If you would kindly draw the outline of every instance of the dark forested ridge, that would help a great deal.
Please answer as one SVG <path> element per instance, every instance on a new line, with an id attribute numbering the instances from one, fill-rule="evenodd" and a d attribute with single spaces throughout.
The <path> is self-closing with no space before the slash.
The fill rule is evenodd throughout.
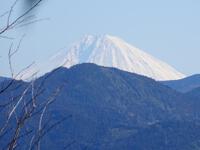
<path id="1" fill-rule="evenodd" d="M 180 92 L 185 93 L 190 91 L 196 88 L 200 87 L 200 74 L 197 74 L 189 77 L 187 77 L 183 79 L 178 80 L 166 81 L 160 82 Z"/>
<path id="2" fill-rule="evenodd" d="M 186 95 L 196 98 L 198 100 L 200 100 L 200 87 L 198 88 L 196 88 L 186 93 Z"/>
<path id="3" fill-rule="evenodd" d="M 67 146 L 70 146 L 66 149 L 80 150 L 84 149 L 91 150 L 122 150 L 133 150 L 131 149 L 144 150 L 191 150 L 200 148 L 199 143 L 200 138 L 199 111 L 200 103 L 191 96 L 182 94 L 160 83 L 146 77 L 112 68 L 102 67 L 92 64 L 79 64 L 68 69 L 62 67 L 55 70 L 53 74 L 49 73 L 40 78 L 35 81 L 35 88 L 46 79 L 43 85 L 45 89 L 43 93 L 38 98 L 38 103 L 42 103 L 45 98 L 50 96 L 58 87 L 62 87 L 54 102 L 48 109 L 48 114 L 46 117 L 51 119 L 54 122 L 66 116 L 71 116 L 53 130 L 41 141 L 42 145 L 42 149 L 63 149 Z M 1 100 L 11 94 L 9 92 L 0 97 Z M 27 149 L 26 145 L 22 144 L 21 149 Z M 33 119 L 31 126 L 36 125 Z M 25 85 L 28 83 L 19 83 Z M 26 86 L 20 86 L 22 89 Z M 3 146 L 3 141 L 0 142 Z"/>
<path id="4" fill-rule="evenodd" d="M 0 82 L 3 82 L 9 80 L 9 78 L 3 77 L 0 76 Z"/>

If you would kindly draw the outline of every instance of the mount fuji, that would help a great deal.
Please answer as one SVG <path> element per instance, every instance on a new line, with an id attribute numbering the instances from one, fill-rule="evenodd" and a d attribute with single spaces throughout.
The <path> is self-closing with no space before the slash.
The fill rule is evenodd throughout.
<path id="1" fill-rule="evenodd" d="M 64 55 L 62 54 L 61 58 L 57 58 L 57 60 L 62 61 L 63 66 L 67 68 L 77 64 L 86 63 L 93 63 L 101 66 L 118 68 L 124 71 L 135 73 L 149 77 L 159 81 L 166 80 L 174 80 L 182 78 L 186 76 L 174 69 L 174 68 L 158 59 L 131 45 L 121 39 L 120 38 L 108 35 L 97 36 L 87 35 L 81 40 L 73 45 Z"/>

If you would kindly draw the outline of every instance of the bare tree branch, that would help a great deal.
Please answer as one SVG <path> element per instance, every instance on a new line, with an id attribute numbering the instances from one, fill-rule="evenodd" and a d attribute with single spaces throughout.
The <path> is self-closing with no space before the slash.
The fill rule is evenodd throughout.
<path id="1" fill-rule="evenodd" d="M 26 137 L 30 137 L 29 145 L 29 149 L 31 150 L 35 148 L 38 150 L 40 150 L 41 143 L 41 139 L 53 129 L 71 116 L 65 117 L 51 124 L 51 120 L 47 120 L 46 116 L 48 107 L 55 101 L 63 86 L 61 86 L 54 91 L 49 97 L 41 98 L 37 98 L 44 93 L 45 89 L 45 83 L 50 76 L 56 72 L 59 68 L 50 73 L 42 78 L 39 83 L 36 84 L 36 78 L 34 78 L 37 74 L 37 72 L 33 73 L 31 77 L 33 79 L 27 83 L 23 83 L 18 85 L 18 83 L 15 79 L 21 80 L 24 76 L 24 72 L 30 68 L 35 62 L 27 66 L 16 74 L 13 65 L 13 58 L 19 50 L 24 37 L 23 35 L 16 47 L 14 45 L 12 41 L 8 51 L 8 61 L 10 72 L 12 78 L 8 81 L 1 83 L 0 96 L 4 94 L 9 94 L 9 95 L 6 99 L 4 104 L 0 104 L 0 113 L 4 114 L 5 120 L 1 123 L 0 132 L 0 139 L 2 139 L 9 134 L 9 141 L 6 141 L 5 150 L 14 150 L 20 146 L 19 140 Z M 38 6 L 43 0 L 39 0 L 35 3 L 27 10 L 19 16 L 12 20 L 12 15 L 15 7 L 19 0 L 15 0 L 10 9 L 10 10 L 1 15 L 0 18 L 7 16 L 6 21 L 6 25 L 0 31 L 0 38 L 3 38 L 12 40 L 13 38 L 8 37 L 4 35 L 8 31 L 20 27 L 26 26 L 33 23 L 44 20 L 49 19 L 35 19 L 33 15 L 29 16 L 30 12 Z M 11 95 L 10 93 L 19 89 L 19 93 L 16 95 Z M 30 127 L 30 125 L 33 121 L 34 119 L 34 123 L 39 123 L 34 127 Z"/>
<path id="2" fill-rule="evenodd" d="M 5 27 L 1 30 L 0 31 L 0 35 L 11 29 L 11 28 L 15 27 L 16 24 L 23 19 L 25 18 L 23 17 L 25 17 L 34 9 L 44 0 L 39 0 L 31 7 L 26 11 L 20 15 L 20 16 L 16 18 L 12 21 L 10 23 L 10 19 L 13 9 L 13 7 L 17 4 L 15 3 L 19 0 L 16 0 L 13 5 L 12 5 L 10 10 L 9 13 L 7 21 L 7 23 L 6 27 Z"/>

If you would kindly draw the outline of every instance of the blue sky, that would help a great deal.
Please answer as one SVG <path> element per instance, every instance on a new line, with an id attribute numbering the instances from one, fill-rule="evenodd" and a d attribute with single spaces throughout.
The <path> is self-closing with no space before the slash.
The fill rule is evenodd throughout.
<path id="1" fill-rule="evenodd" d="M 13 42 L 17 43 L 22 34 L 26 34 L 20 49 L 19 53 L 15 56 L 14 63 L 16 70 L 20 69 L 34 61 L 38 63 L 42 63 L 63 48 L 67 51 L 67 47 L 79 39 L 86 34 L 92 34 L 96 35 L 103 34 L 108 34 L 120 37 L 134 46 L 138 47 L 173 66 L 178 70 L 188 75 L 200 73 L 200 62 L 199 58 L 200 54 L 200 0 L 169 0 L 165 1 L 155 0 L 101 0 L 47 0 L 35 11 L 37 18 L 41 19 L 48 18 L 48 20 L 42 21 L 28 27 L 17 29 L 9 33 L 9 36 L 18 38 Z M 9 45 L 12 41 L 4 39 L 0 39 L 0 75 L 8 75 L 7 50 Z M 0 13 L 4 12 L 12 4 L 12 0 L 2 0 L 0 7 Z M 14 15 L 18 14 L 22 11 L 20 5 L 16 10 Z"/>

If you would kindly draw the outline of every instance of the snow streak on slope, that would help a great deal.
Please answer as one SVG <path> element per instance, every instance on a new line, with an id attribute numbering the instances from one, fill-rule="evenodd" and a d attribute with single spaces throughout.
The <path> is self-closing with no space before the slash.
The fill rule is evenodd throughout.
<path id="1" fill-rule="evenodd" d="M 76 64 L 85 63 L 94 63 L 103 66 L 110 67 L 114 67 L 122 70 L 139 74 L 147 76 L 157 80 L 172 80 L 179 79 L 184 77 L 184 75 L 177 71 L 173 68 L 167 64 L 142 51 L 140 49 L 136 48 L 122 40 L 116 37 L 111 36 L 107 35 L 101 36 L 93 36 L 89 35 L 84 37 L 81 41 L 77 43 L 69 49 L 62 63 L 66 62 L 65 63 L 64 67 L 70 67 Z"/>

